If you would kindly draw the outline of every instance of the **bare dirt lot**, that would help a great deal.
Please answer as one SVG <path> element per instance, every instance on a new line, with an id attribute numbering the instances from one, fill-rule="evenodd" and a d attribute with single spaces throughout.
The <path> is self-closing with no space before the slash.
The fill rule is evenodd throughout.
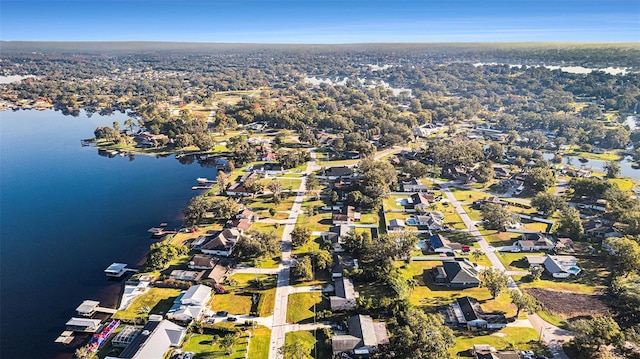
<path id="1" fill-rule="evenodd" d="M 583 316 L 602 315 L 610 313 L 605 297 L 601 295 L 594 295 L 548 290 L 537 288 L 527 288 L 526 291 L 540 302 L 546 310 L 565 319 Z"/>

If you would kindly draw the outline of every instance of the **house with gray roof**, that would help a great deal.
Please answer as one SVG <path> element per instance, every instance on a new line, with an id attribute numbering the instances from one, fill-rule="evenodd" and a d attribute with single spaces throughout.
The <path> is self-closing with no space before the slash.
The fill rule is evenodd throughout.
<path id="1" fill-rule="evenodd" d="M 453 303 L 446 308 L 446 316 L 445 323 L 468 328 L 470 331 L 472 328 L 483 329 L 500 329 L 506 327 L 507 320 L 504 314 L 500 313 L 493 314 L 491 313 L 485 313 L 476 299 L 471 297 L 465 296 L 466 297 L 459 298 Z"/>
<path id="2" fill-rule="evenodd" d="M 356 307 L 356 300 L 359 296 L 358 292 L 355 289 L 354 283 L 352 279 L 342 276 L 344 277 L 337 278 L 334 283 L 335 292 L 335 296 L 330 296 L 330 305 L 332 310 L 348 310 L 352 309 Z"/>
<path id="3" fill-rule="evenodd" d="M 440 285 L 449 287 L 462 289 L 467 288 L 477 287 L 480 285 L 480 281 L 477 268 L 466 258 L 461 260 L 443 261 L 443 264 L 435 267 L 430 271 L 433 281 L 436 285 Z"/>
<path id="4" fill-rule="evenodd" d="M 526 256 L 526 260 L 530 266 L 542 266 L 545 270 L 545 272 L 554 278 L 566 278 L 572 275 L 577 275 L 582 271 L 577 265 L 577 260 L 574 256 L 562 255 L 552 255 L 548 254 L 544 256 Z"/>
<path id="5" fill-rule="evenodd" d="M 124 350 L 121 354 L 116 357 L 107 356 L 106 359 L 135 359 L 158 358 L 163 358 L 167 351 L 172 347 L 179 347 L 186 335 L 186 328 L 182 327 L 167 320 L 154 320 L 150 319 L 135 338 Z"/>
<path id="6" fill-rule="evenodd" d="M 378 345 L 389 343 L 386 327 L 383 322 L 374 322 L 371 316 L 365 315 L 357 315 L 349 318 L 347 322 L 348 326 L 348 335 L 336 335 L 332 336 L 332 350 L 334 355 L 339 355 L 343 353 L 358 355 L 369 355 L 373 353 L 377 350 Z"/>

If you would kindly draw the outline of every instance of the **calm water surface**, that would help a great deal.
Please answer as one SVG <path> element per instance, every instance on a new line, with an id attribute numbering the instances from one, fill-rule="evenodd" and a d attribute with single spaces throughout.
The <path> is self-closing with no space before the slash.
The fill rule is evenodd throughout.
<path id="1" fill-rule="evenodd" d="M 73 118 L 53 111 L 5 111 L 0 113 L 0 358 L 53 358 L 66 351 L 62 345 L 53 342 L 63 330 L 65 322 L 75 313 L 74 309 L 85 299 L 98 299 L 108 306 L 114 306 L 113 295 L 119 292 L 122 283 L 109 282 L 102 272 L 111 262 L 118 261 L 134 265 L 142 259 L 151 242 L 146 229 L 167 221 L 170 228 L 181 225 L 180 211 L 195 193 L 191 188 L 197 177 L 215 177 L 216 169 L 181 164 L 172 156 L 164 158 L 138 155 L 133 159 L 117 156 L 113 158 L 99 156 L 95 147 L 81 147 L 79 139 L 93 137 L 93 130 L 100 125 L 111 125 L 115 120 L 122 122 L 127 118 L 124 114 Z"/>

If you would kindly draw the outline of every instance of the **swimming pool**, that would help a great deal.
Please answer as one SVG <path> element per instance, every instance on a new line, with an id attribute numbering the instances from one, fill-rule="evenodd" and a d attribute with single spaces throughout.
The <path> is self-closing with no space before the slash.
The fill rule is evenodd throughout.
<path id="1" fill-rule="evenodd" d="M 408 218 L 405 222 L 407 225 L 416 226 L 417 224 L 416 220 L 414 219 L 416 218 L 410 217 L 412 218 Z"/>
<path id="2" fill-rule="evenodd" d="M 427 244 L 426 241 L 422 240 L 421 240 L 417 242 L 417 247 L 422 250 L 423 249 L 427 248 Z"/>
<path id="3" fill-rule="evenodd" d="M 579 267 L 575 266 L 571 266 L 566 269 L 570 274 L 576 275 L 580 273 L 581 271 L 581 269 Z"/>

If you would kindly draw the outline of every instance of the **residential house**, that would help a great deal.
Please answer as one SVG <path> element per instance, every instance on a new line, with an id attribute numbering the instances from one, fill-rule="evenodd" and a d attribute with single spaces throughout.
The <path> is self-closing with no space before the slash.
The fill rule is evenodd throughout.
<path id="1" fill-rule="evenodd" d="M 197 250 L 201 248 L 202 245 L 211 240 L 214 235 L 210 234 L 205 234 L 207 235 L 202 235 L 196 238 L 190 245 L 191 249 Z"/>
<path id="2" fill-rule="evenodd" d="M 476 299 L 471 297 L 465 296 L 466 297 L 459 298 L 447 308 L 446 323 L 452 325 L 465 327 L 470 330 L 499 329 L 506 327 L 507 321 L 505 315 L 501 313 L 495 314 L 491 314 L 485 313 Z"/>
<path id="3" fill-rule="evenodd" d="M 428 212 L 423 215 L 414 216 L 415 222 L 418 227 L 425 227 L 431 230 L 439 230 L 443 228 L 444 215 L 438 211 L 431 211 L 433 212 Z"/>
<path id="4" fill-rule="evenodd" d="M 332 278 L 334 279 L 342 277 L 345 271 L 350 272 L 354 269 L 359 267 L 356 259 L 354 259 L 352 255 L 347 253 L 334 253 L 333 255 Z"/>
<path id="5" fill-rule="evenodd" d="M 500 199 L 500 198 L 493 196 L 490 197 L 474 201 L 471 207 L 474 209 L 481 209 L 484 205 L 489 204 L 494 204 L 504 206 L 508 205 L 506 204 L 508 203 L 501 200 Z"/>
<path id="6" fill-rule="evenodd" d="M 351 178 L 354 172 L 352 168 L 345 166 L 336 166 L 334 167 L 330 167 L 324 170 L 321 176 L 316 176 L 319 178 L 334 180 L 339 179 L 347 179 Z"/>
<path id="7" fill-rule="evenodd" d="M 178 270 L 173 270 L 170 274 L 170 279 L 172 280 L 183 281 L 188 281 L 195 282 L 199 281 L 202 277 L 204 273 L 204 271 L 198 271 Z"/>
<path id="8" fill-rule="evenodd" d="M 552 237 L 550 235 L 539 232 L 535 233 L 522 233 L 521 238 L 513 244 L 515 247 L 523 251 L 531 251 L 550 250 L 555 248 L 556 244 Z"/>
<path id="9" fill-rule="evenodd" d="M 174 300 L 174 304 L 167 313 L 167 318 L 185 322 L 189 322 L 202 319 L 207 310 L 207 304 L 212 294 L 212 288 L 205 285 L 195 285 L 190 287 L 187 291 L 183 292 Z"/>
<path id="10" fill-rule="evenodd" d="M 473 177 L 467 170 L 460 166 L 445 166 L 442 170 L 442 177 L 463 182 L 467 182 Z"/>
<path id="11" fill-rule="evenodd" d="M 244 186 L 243 182 L 238 182 L 233 184 L 227 189 L 226 193 L 228 196 L 235 197 L 239 197 L 252 196 L 255 194 L 254 193 L 250 191 Z"/>
<path id="12" fill-rule="evenodd" d="M 276 155 L 270 151 L 259 156 L 257 160 L 260 161 L 268 162 L 271 161 L 276 161 Z"/>
<path id="13" fill-rule="evenodd" d="M 246 170 L 249 171 L 253 171 L 264 174 L 265 175 L 272 176 L 281 175 L 284 170 L 284 169 L 281 164 L 275 163 L 263 163 L 265 164 L 254 165 L 248 166 L 250 167 Z"/>
<path id="14" fill-rule="evenodd" d="M 510 350 L 501 350 L 499 351 L 489 345 L 485 344 L 475 344 L 469 351 L 474 359 L 521 359 L 521 357 L 516 351 Z"/>
<path id="15" fill-rule="evenodd" d="M 494 166 L 493 168 L 495 175 L 496 178 L 501 179 L 509 178 L 511 175 L 511 171 L 507 168 L 503 166 Z"/>
<path id="16" fill-rule="evenodd" d="M 391 231 L 396 231 L 396 232 L 405 230 L 405 224 L 403 220 L 399 219 L 393 219 L 389 221 L 389 223 L 388 230 Z"/>
<path id="17" fill-rule="evenodd" d="M 369 355 L 374 353 L 377 349 L 378 345 L 389 343 L 386 327 L 383 322 L 374 322 L 371 316 L 365 315 L 358 315 L 350 317 L 347 321 L 348 327 L 348 335 L 335 335 L 331 337 L 332 345 L 332 349 L 334 356 L 344 353 L 358 355 Z"/>
<path id="18" fill-rule="evenodd" d="M 219 284 L 223 283 L 226 278 L 227 274 L 229 270 L 229 267 L 225 265 L 219 263 L 213 268 L 205 272 L 201 279 L 202 282 L 208 283 L 210 282 L 215 284 Z"/>
<path id="19" fill-rule="evenodd" d="M 429 189 L 427 185 L 422 184 L 419 180 L 415 179 L 411 178 L 413 179 L 406 180 L 401 182 L 401 187 L 404 193 L 405 192 L 428 192 Z"/>
<path id="20" fill-rule="evenodd" d="M 429 209 L 430 205 L 430 202 L 426 194 L 419 192 L 420 193 L 416 193 L 412 194 L 410 199 L 412 204 L 413 204 L 414 209 L 419 212 L 425 212 Z"/>
<path id="21" fill-rule="evenodd" d="M 234 246 L 240 236 L 240 231 L 236 229 L 225 229 L 216 236 L 208 242 L 203 245 L 200 249 L 202 253 L 221 256 L 228 257 L 232 252 Z"/>
<path id="22" fill-rule="evenodd" d="M 477 268 L 467 259 L 459 260 L 443 261 L 443 264 L 435 267 L 430 271 L 434 284 L 460 289 L 476 287 L 480 286 L 480 281 Z"/>
<path id="23" fill-rule="evenodd" d="M 238 219 L 230 220 L 229 224 L 230 228 L 235 229 L 241 233 L 243 233 L 249 230 L 253 223 L 252 219 L 246 218 L 242 218 Z"/>
<path id="24" fill-rule="evenodd" d="M 169 321 L 150 317 L 150 319 L 131 343 L 116 357 L 107 356 L 106 359 L 135 359 L 158 358 L 163 358 L 169 349 L 173 347 L 178 348 L 186 336 L 187 329 Z"/>
<path id="25" fill-rule="evenodd" d="M 252 171 L 250 172 L 245 174 L 240 178 L 239 182 L 242 183 L 246 182 L 247 181 L 254 181 L 263 178 L 263 175 L 258 173 L 259 172 Z"/>
<path id="26" fill-rule="evenodd" d="M 356 211 L 355 212 L 355 207 L 351 206 L 343 206 L 341 213 L 334 213 L 332 216 L 332 221 L 334 225 L 346 225 L 351 224 L 354 222 L 359 222 L 361 217 L 361 213 Z"/>
<path id="27" fill-rule="evenodd" d="M 577 260 L 574 256 L 558 255 L 550 255 L 548 254 L 544 256 L 527 256 L 525 257 L 530 266 L 544 266 L 545 272 L 554 278 L 566 278 L 572 275 L 577 275 L 582 271 L 577 265 Z"/>
<path id="28" fill-rule="evenodd" d="M 344 250 L 341 245 L 345 242 L 342 239 L 342 237 L 351 231 L 352 227 L 348 225 L 343 224 L 335 226 L 330 228 L 329 232 L 324 232 L 322 235 L 323 240 L 330 240 L 332 243 L 334 252 L 343 252 Z"/>
<path id="29" fill-rule="evenodd" d="M 434 234 L 429 237 L 429 241 L 428 243 L 429 247 L 429 251 L 437 253 L 453 253 L 456 251 L 470 252 L 470 247 L 467 245 L 463 245 L 459 243 L 452 242 L 446 237 L 441 234 Z"/>
<path id="30" fill-rule="evenodd" d="M 211 269 L 215 267 L 216 263 L 214 257 L 204 254 L 195 254 L 190 261 L 188 265 L 188 269 Z"/>
<path id="31" fill-rule="evenodd" d="M 582 222 L 584 231 L 584 235 L 589 237 L 604 238 L 609 233 L 614 232 L 613 226 L 599 219 L 595 220 L 591 219 Z"/>
<path id="32" fill-rule="evenodd" d="M 334 296 L 330 296 L 330 302 L 331 310 L 348 310 L 352 309 L 356 307 L 356 299 L 360 296 L 355 290 L 354 284 L 352 279 L 343 276 L 339 278 L 336 278 L 334 282 L 335 294 Z"/>
<path id="33" fill-rule="evenodd" d="M 258 216 L 251 210 L 247 208 L 243 208 L 236 216 L 236 219 L 247 219 L 253 222 L 255 222 L 258 218 Z"/>

